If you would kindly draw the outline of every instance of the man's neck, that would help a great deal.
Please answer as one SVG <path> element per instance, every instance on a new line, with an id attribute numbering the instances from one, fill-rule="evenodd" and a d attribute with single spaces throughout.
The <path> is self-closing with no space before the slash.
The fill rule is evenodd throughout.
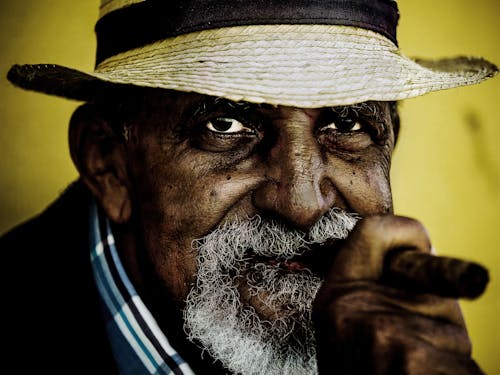
<path id="1" fill-rule="evenodd" d="M 122 226 L 113 228 L 115 239 L 121 260 L 128 276 L 142 300 L 153 316 L 162 331 L 167 337 L 170 344 L 189 365 L 195 374 L 225 375 L 231 373 L 215 360 L 199 346 L 188 340 L 184 328 L 184 323 L 182 311 L 183 307 L 183 301 L 175 301 L 169 294 L 156 274 L 145 250 L 138 238 L 129 227 Z"/>

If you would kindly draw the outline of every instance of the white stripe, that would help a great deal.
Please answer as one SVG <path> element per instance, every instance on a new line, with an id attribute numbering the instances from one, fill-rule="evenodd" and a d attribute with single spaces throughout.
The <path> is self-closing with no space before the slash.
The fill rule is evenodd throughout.
<path id="1" fill-rule="evenodd" d="M 102 242 L 99 242 L 95 247 L 95 253 L 91 255 L 93 255 L 93 259 L 99 258 L 102 254 L 103 256 L 104 246 Z"/>
<path id="2" fill-rule="evenodd" d="M 139 296 L 134 296 L 132 300 L 138 310 L 143 318 L 145 322 L 160 344 L 167 354 L 171 357 L 177 354 L 177 353 L 171 346 L 163 333 L 159 327 L 156 321 L 142 301 Z"/>
<path id="3" fill-rule="evenodd" d="M 128 321 L 142 344 L 146 347 L 148 351 L 155 360 L 158 367 L 165 362 L 164 360 L 146 335 L 130 309 L 130 305 L 125 305 L 122 311 L 126 316 Z M 126 326 L 125 329 L 130 330 Z M 177 353 L 174 350 L 173 353 Z M 147 357 L 145 358 L 149 361 Z"/>
<path id="4" fill-rule="evenodd" d="M 181 370 L 183 374 L 188 375 L 195 375 L 195 374 L 186 362 L 185 362 L 180 365 L 179 364 L 179 369 Z"/>
<path id="5" fill-rule="evenodd" d="M 163 360 L 157 355 L 150 350 L 156 362 L 157 363 L 153 363 L 132 333 L 126 323 L 121 314 L 116 314 L 114 318 L 116 324 L 135 352 L 141 361 L 151 374 L 154 374 L 158 369 L 159 363 L 163 363 Z M 123 311 L 128 321 L 132 326 L 135 332 L 139 337 L 142 343 L 144 343 L 148 350 L 150 349 L 148 344 L 149 340 L 147 339 L 134 318 L 130 319 L 130 311 L 127 305 L 126 309 L 129 311 Z"/>
<path id="6" fill-rule="evenodd" d="M 103 242 L 99 242 L 95 247 L 95 252 L 92 252 L 91 255 L 91 260 L 94 261 L 102 256 L 104 251 L 104 246 Z M 110 233 L 107 237 L 107 243 L 110 245 L 114 244 L 114 238 Z"/>

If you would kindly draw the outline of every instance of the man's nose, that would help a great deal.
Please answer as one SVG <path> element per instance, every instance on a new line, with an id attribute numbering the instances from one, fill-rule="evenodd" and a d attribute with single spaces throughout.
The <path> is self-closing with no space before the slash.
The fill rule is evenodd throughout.
<path id="1" fill-rule="evenodd" d="M 328 176 L 326 163 L 315 135 L 311 117 L 307 113 L 298 111 L 280 126 L 276 143 L 270 149 L 266 162 L 266 181 L 254 193 L 254 203 L 258 209 L 262 210 L 287 222 L 297 229 L 307 230 L 315 223 L 332 207 L 336 196 L 334 184 Z"/>

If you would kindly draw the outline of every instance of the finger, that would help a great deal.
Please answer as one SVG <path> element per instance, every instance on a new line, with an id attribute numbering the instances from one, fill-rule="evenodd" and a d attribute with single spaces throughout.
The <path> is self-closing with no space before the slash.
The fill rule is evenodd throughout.
<path id="1" fill-rule="evenodd" d="M 368 318 L 377 313 L 392 313 L 407 314 L 410 320 L 412 315 L 442 324 L 448 324 L 458 327 L 466 333 L 465 324 L 458 302 L 453 299 L 446 299 L 430 294 L 415 294 L 406 292 L 398 288 L 394 288 L 367 281 L 350 282 L 340 283 L 330 289 L 324 294 L 321 290 L 313 306 L 313 320 L 321 326 L 334 326 L 343 321 L 344 317 L 356 313 L 365 314 Z M 463 346 L 461 352 L 465 353 L 470 348 Z M 459 343 L 469 345 L 468 339 Z"/>
<path id="2" fill-rule="evenodd" d="M 446 321 L 434 319 L 407 311 L 403 308 L 395 307 L 389 301 L 382 301 L 373 293 L 349 293 L 332 304 L 330 312 L 334 318 L 326 320 L 323 325 L 316 323 L 315 328 L 318 346 L 318 361 L 323 374 L 331 366 L 336 367 L 337 361 L 341 363 L 340 367 L 346 370 L 342 373 L 402 374 L 480 374 L 479 369 L 470 358 L 471 346 L 465 328 Z M 441 368 L 444 360 L 447 368 Z"/>
<path id="3" fill-rule="evenodd" d="M 378 215 L 361 219 L 341 247 L 326 280 L 334 282 L 352 280 L 379 280 L 383 273 L 384 263 L 384 258 L 389 251 L 402 248 L 431 253 L 431 244 L 427 231 L 418 221 L 405 217 L 390 215 Z"/>
<path id="4" fill-rule="evenodd" d="M 421 375 L 486 375 L 473 359 L 468 356 L 457 355 L 446 351 L 438 350 L 423 342 L 421 342 L 405 354 L 405 367 L 404 372 L 394 372 L 394 374 Z"/>
<path id="5" fill-rule="evenodd" d="M 403 329 L 393 322 L 391 329 L 385 327 L 385 323 L 378 323 L 386 328 L 375 331 L 363 331 L 359 325 L 355 324 L 346 336 L 352 339 L 337 341 L 326 350 L 318 347 L 318 368 L 320 374 L 364 374 L 431 375 L 435 374 L 446 375 L 476 375 L 483 374 L 481 370 L 470 356 L 448 350 L 448 347 L 441 348 L 432 343 L 417 336 L 412 336 L 412 329 Z M 390 316 L 381 316 L 376 321 L 392 320 Z M 352 315 L 349 319 L 356 319 Z"/>

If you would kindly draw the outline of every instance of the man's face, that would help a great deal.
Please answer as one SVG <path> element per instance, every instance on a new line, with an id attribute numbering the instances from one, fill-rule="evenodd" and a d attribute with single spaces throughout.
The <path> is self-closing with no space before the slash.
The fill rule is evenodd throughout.
<path id="1" fill-rule="evenodd" d="M 148 104 L 137 119 L 128 124 L 127 150 L 134 214 L 140 223 L 145 249 L 157 274 L 172 298 L 184 302 L 189 295 L 187 317 L 197 313 L 198 321 L 190 326 L 200 325 L 199 316 L 225 302 L 231 305 L 238 321 L 245 309 L 247 322 L 258 320 L 271 332 L 283 335 L 306 316 L 322 277 L 318 272 L 327 260 L 322 251 L 307 259 L 304 254 L 329 237 L 335 237 L 339 224 L 342 239 L 356 220 L 343 212 L 355 213 L 361 216 L 390 212 L 392 208 L 389 178 L 390 160 L 395 142 L 388 103 L 374 102 L 347 107 L 308 109 L 232 102 L 196 94 L 162 94 L 148 98 Z M 204 311 L 192 313 L 189 308 L 221 289 L 232 289 L 229 293 L 207 303 Z M 328 223 L 313 227 L 320 219 L 333 223 L 334 228 L 329 232 Z M 218 319 L 216 310 L 207 312 L 212 319 Z M 229 313 L 221 311 L 218 316 L 222 318 Z M 308 232 L 311 227 L 321 235 Z M 193 288 L 196 281 L 201 289 Z"/>

